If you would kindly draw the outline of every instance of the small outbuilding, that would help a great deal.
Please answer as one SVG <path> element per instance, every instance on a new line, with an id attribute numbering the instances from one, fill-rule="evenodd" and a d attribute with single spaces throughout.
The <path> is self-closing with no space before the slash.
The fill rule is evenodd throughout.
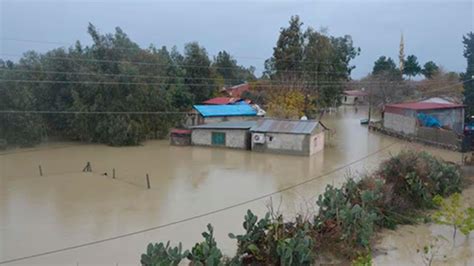
<path id="1" fill-rule="evenodd" d="M 318 121 L 312 120 L 292 120 L 270 119 L 261 119 L 250 129 L 251 133 L 251 148 L 253 151 L 278 153 L 285 154 L 310 156 L 324 149 L 324 125 Z"/>
<path id="2" fill-rule="evenodd" d="M 170 143 L 171 145 L 180 146 L 187 146 L 191 145 L 191 135 L 192 131 L 188 129 L 179 129 L 175 128 L 171 130 L 170 135 Z"/>
<path id="3" fill-rule="evenodd" d="M 257 121 L 230 121 L 226 122 L 223 122 L 199 125 L 192 127 L 191 141 L 192 145 L 222 147 L 242 149 L 250 149 L 251 145 L 250 136 L 250 128 L 256 125 Z"/>

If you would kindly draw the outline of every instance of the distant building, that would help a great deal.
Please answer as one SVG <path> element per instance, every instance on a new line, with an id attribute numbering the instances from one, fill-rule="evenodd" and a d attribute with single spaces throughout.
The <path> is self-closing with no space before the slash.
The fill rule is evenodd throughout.
<path id="1" fill-rule="evenodd" d="M 342 104 L 349 105 L 353 105 L 362 104 L 367 102 L 367 96 L 368 96 L 367 92 L 365 92 L 361 90 L 347 90 L 343 92 Z"/>
<path id="2" fill-rule="evenodd" d="M 188 117 L 186 124 L 189 126 L 194 126 L 203 124 L 220 122 L 227 121 L 239 121 L 256 120 L 259 114 L 257 110 L 250 105 L 245 103 L 240 104 L 224 105 L 194 105 L 191 113 Z"/>
<path id="3" fill-rule="evenodd" d="M 222 122 L 209 124 L 205 124 L 192 127 L 191 141 L 192 145 L 222 147 L 242 149 L 250 149 L 251 145 L 250 138 L 250 128 L 256 124 L 256 121 L 229 121 L 227 122 Z"/>
<path id="4" fill-rule="evenodd" d="M 291 120 L 269 119 L 261 119 L 250 129 L 251 133 L 251 147 L 252 151 L 279 153 L 286 154 L 310 156 L 324 149 L 324 130 L 325 128 L 320 122 L 312 120 Z"/>

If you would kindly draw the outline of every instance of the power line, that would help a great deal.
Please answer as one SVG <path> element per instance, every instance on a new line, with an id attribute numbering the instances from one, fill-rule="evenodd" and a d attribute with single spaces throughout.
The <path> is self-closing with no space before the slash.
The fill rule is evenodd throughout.
<path id="1" fill-rule="evenodd" d="M 187 68 L 187 67 L 192 68 L 201 68 L 232 69 L 236 69 L 240 70 L 243 69 L 239 66 L 235 67 L 221 67 L 209 65 L 209 66 L 198 65 L 186 64 L 172 64 L 154 63 L 139 61 L 114 60 L 102 59 L 90 59 L 78 58 L 60 57 L 48 56 L 47 59 L 54 60 L 80 61 L 87 62 L 113 63 L 120 64 L 124 64 L 126 63 L 131 64 L 153 66 L 177 66 Z M 333 71 L 316 71 L 294 70 L 279 70 L 279 72 L 286 73 L 313 73 L 318 74 L 316 73 L 323 74 L 350 74 L 346 71 L 341 71 L 337 72 Z M 18 57 L 22 58 L 25 55 L 12 54 L 4 53 L 0 53 L 0 55 Z"/>
<path id="2" fill-rule="evenodd" d="M 198 86 L 219 86 L 219 84 L 205 83 L 165 83 L 167 82 L 159 83 L 137 82 L 96 81 L 80 80 L 81 81 L 74 80 L 76 81 L 44 80 L 20 79 L 0 79 L 0 82 L 6 82 L 29 83 L 36 83 L 59 84 L 84 84 L 107 85 L 152 85 L 156 86 L 169 85 L 175 85 Z M 311 83 L 299 82 L 284 84 L 258 84 L 257 87 L 285 87 L 298 86 L 311 85 L 321 87 L 332 87 L 331 84 L 336 85 L 342 85 L 346 83 L 341 81 L 342 82 L 326 83 L 323 82 L 319 83 Z"/>
<path id="3" fill-rule="evenodd" d="M 370 153 L 365 156 L 315 177 L 306 180 L 292 185 L 279 190 L 262 195 L 258 197 L 247 200 L 231 205 L 211 211 L 186 218 L 172 222 L 148 228 L 116 236 L 94 241 L 59 249 L 54 250 L 17 258 L 1 261 L 0 264 L 11 263 L 48 255 L 59 253 L 84 247 L 98 244 L 110 241 L 128 237 L 135 235 L 168 227 L 174 225 L 179 224 L 215 214 L 229 210 L 238 207 L 246 205 L 250 203 L 264 199 L 269 197 L 295 188 L 326 176 L 341 170 L 364 160 L 396 144 L 398 142 L 392 142 L 392 143 L 374 152 Z"/>
<path id="4" fill-rule="evenodd" d="M 217 79 L 213 78 L 191 77 L 187 76 L 171 75 L 164 76 L 156 75 L 124 74 L 95 73 L 89 72 L 82 72 L 60 71 L 41 70 L 19 69 L 1 69 L 0 67 L 0 71 L 12 72 L 25 73 L 54 74 L 75 75 L 95 76 L 114 77 L 131 77 L 157 79 L 177 79 L 179 78 L 184 79 L 203 80 L 207 80 L 214 81 Z M 323 81 L 319 82 L 313 81 L 315 82 L 307 82 L 304 84 L 313 84 L 313 83 L 318 85 L 323 84 L 335 84 L 348 83 L 351 81 Z M 295 82 L 288 81 L 266 80 L 265 82 L 273 84 L 285 84 L 294 85 Z M 380 84 L 380 81 L 355 81 L 359 84 Z M 444 81 L 426 80 L 425 83 L 429 85 L 443 82 Z M 226 81 L 240 81 L 243 79 L 223 79 Z M 392 81 L 391 83 L 396 83 L 396 81 Z M 259 80 L 254 81 L 258 82 Z"/>
<path id="5" fill-rule="evenodd" d="M 135 115 L 156 115 L 167 114 L 171 115 L 182 114 L 194 114 L 190 112 L 170 111 L 59 111 L 37 110 L 0 110 L 0 113 L 7 114 L 81 114 L 100 115 L 104 115 L 113 114 L 122 115 L 126 114 Z"/>
<path id="6" fill-rule="evenodd" d="M 28 43 L 41 43 L 46 44 L 63 45 L 71 47 L 75 45 L 76 44 L 65 43 L 67 42 L 45 41 L 38 40 L 24 39 L 4 38 L 0 38 L 0 40 L 5 41 L 25 42 Z M 116 50 L 130 50 L 134 51 L 141 50 L 150 51 L 149 48 L 144 48 L 140 47 L 137 43 L 138 48 L 113 47 L 108 47 L 105 49 Z M 237 59 L 241 59 L 262 60 L 266 60 L 270 58 L 267 58 L 251 56 L 235 56 L 229 55 L 233 58 Z M 303 62 L 306 60 L 280 60 L 280 61 L 293 63 L 300 62 L 308 64 L 312 64 L 314 62 Z M 335 63 L 331 62 L 331 64 L 328 60 L 328 62 L 317 62 L 318 64 L 329 65 L 336 65 Z M 87 46 L 86 44 L 86 48 L 90 48 L 93 46 Z"/>

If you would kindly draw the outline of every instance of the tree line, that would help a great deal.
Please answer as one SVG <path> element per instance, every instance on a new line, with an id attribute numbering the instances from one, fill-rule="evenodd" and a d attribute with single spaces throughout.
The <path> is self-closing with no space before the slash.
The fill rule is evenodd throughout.
<path id="1" fill-rule="evenodd" d="M 146 139 L 164 137 L 168 132 L 169 128 L 180 124 L 186 115 L 179 113 L 188 111 L 194 103 L 199 103 L 217 94 L 223 86 L 234 85 L 255 79 L 253 67 L 248 68 L 238 65 L 237 61 L 226 51 L 219 52 L 214 58 L 210 58 L 205 48 L 195 42 L 187 43 L 182 54 L 175 46 L 170 50 L 165 46 L 158 48 L 152 45 L 144 49 L 130 39 L 118 26 L 114 33 L 101 34 L 94 25 L 89 24 L 88 31 L 93 43 L 85 47 L 78 40 L 73 47 L 54 49 L 44 53 L 26 52 L 18 62 L 0 60 L 0 102 L 1 110 L 30 111 L 45 111 L 52 112 L 47 114 L 29 113 L 0 113 L 0 140 L 9 145 L 27 146 L 36 144 L 46 138 L 55 137 L 114 145 L 135 145 Z M 158 114 L 118 114 L 109 112 L 165 112 Z M 64 111 L 77 113 L 55 113 Z"/>

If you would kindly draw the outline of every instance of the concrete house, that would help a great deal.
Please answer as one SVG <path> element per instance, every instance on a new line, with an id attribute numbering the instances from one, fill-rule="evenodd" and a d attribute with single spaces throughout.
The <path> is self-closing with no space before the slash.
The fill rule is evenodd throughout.
<path id="1" fill-rule="evenodd" d="M 193 110 L 188 116 L 186 123 L 187 126 L 193 126 L 210 123 L 214 123 L 228 121 L 243 121 L 256 120 L 258 115 L 257 110 L 250 105 L 246 103 L 242 103 L 240 104 L 212 105 L 194 105 Z"/>
<path id="2" fill-rule="evenodd" d="M 343 92 L 342 103 L 342 104 L 349 105 L 353 105 L 362 104 L 367 102 L 367 96 L 368 96 L 367 92 L 359 90 L 346 90 Z"/>
<path id="3" fill-rule="evenodd" d="M 312 120 L 292 120 L 270 119 L 261 119 L 250 129 L 251 133 L 251 149 L 254 151 L 279 153 L 286 154 L 310 156 L 324 149 L 324 131 L 325 127 L 320 122 Z"/>
<path id="4" fill-rule="evenodd" d="M 250 149 L 251 145 L 250 138 L 250 128 L 256 124 L 256 121 L 226 121 L 228 122 L 223 122 L 199 125 L 192 127 L 191 140 L 192 145 L 224 147 L 242 149 Z"/>

